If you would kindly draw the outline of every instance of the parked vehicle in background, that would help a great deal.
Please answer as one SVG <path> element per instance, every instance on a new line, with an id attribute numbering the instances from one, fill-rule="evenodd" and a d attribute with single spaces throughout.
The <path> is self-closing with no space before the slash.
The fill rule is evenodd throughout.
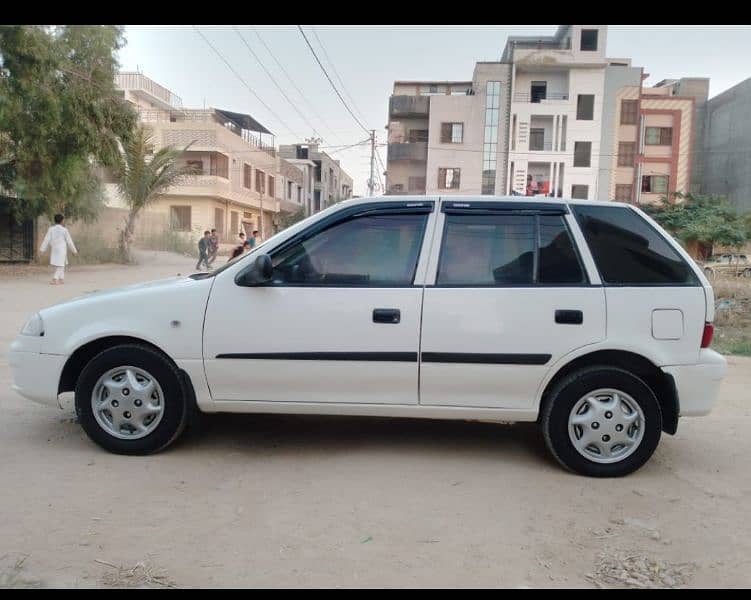
<path id="1" fill-rule="evenodd" d="M 751 261 L 750 263 L 746 254 L 723 254 L 712 256 L 709 260 L 702 264 L 703 271 L 706 276 L 711 279 L 718 275 L 727 275 L 748 277 L 751 278 Z"/>
<path id="2" fill-rule="evenodd" d="M 663 432 L 675 434 L 679 417 L 707 415 L 716 399 L 727 362 L 710 348 L 715 306 L 712 287 L 684 249 L 640 209 L 629 204 L 572 200 L 471 197 L 392 197 L 345 200 L 287 229 L 215 271 L 96 293 L 40 311 L 31 317 L 12 346 L 9 359 L 17 392 L 35 401 L 56 405 L 61 393 L 74 390 L 76 411 L 87 435 L 104 449 L 121 454 L 146 454 L 164 449 L 182 433 L 192 412 L 293 413 L 497 421 L 538 421 L 550 452 L 565 468 L 591 476 L 620 476 L 638 469 L 651 457 Z"/>

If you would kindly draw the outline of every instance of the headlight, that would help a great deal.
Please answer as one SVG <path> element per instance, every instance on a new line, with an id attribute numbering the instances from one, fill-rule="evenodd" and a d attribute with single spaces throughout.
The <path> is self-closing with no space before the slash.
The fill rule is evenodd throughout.
<path id="1" fill-rule="evenodd" d="M 23 327 L 21 331 L 21 335 L 36 336 L 44 336 L 44 329 L 42 317 L 38 312 L 29 318 L 26 323 Z"/>

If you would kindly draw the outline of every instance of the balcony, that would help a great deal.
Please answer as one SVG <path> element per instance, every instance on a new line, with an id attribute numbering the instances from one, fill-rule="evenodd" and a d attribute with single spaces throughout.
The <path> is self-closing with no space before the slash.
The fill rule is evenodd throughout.
<path id="1" fill-rule="evenodd" d="M 550 92 L 545 94 L 544 96 L 534 95 L 528 92 L 515 92 L 513 98 L 513 102 L 526 103 L 545 103 L 549 101 L 569 101 L 569 93 L 556 93 Z"/>
<path id="2" fill-rule="evenodd" d="M 389 101 L 389 113 L 390 117 L 427 117 L 429 112 L 429 96 L 393 95 Z"/>
<path id="3" fill-rule="evenodd" d="M 159 84 L 139 73 L 122 72 L 117 74 L 115 82 L 117 87 L 123 90 L 127 90 L 133 93 L 139 93 L 145 96 L 147 100 L 155 102 L 164 108 L 178 108 L 182 106 L 182 102 L 181 98 Z"/>
<path id="4" fill-rule="evenodd" d="M 392 143 L 388 144 L 388 150 L 387 161 L 427 161 L 427 152 L 428 142 L 408 142 L 406 143 Z"/>

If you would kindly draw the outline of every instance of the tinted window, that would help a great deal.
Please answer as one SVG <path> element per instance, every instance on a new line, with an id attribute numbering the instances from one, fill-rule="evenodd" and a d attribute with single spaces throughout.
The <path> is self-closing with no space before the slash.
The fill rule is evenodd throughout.
<path id="1" fill-rule="evenodd" d="M 457 215 L 447 215 L 437 280 L 437 284 L 462 285 L 495 285 L 528 284 L 533 283 L 535 220 L 533 216 L 517 216 L 495 215 L 491 216 Z"/>
<path id="2" fill-rule="evenodd" d="M 539 221 L 539 251 L 538 282 L 542 284 L 568 284 L 583 283 L 586 279 L 571 237 L 561 216 L 540 216 Z"/>
<path id="3" fill-rule="evenodd" d="M 585 279 L 579 260 L 564 222 L 560 216 L 483 215 L 447 215 L 436 285 L 490 286 L 582 283 Z"/>
<path id="4" fill-rule="evenodd" d="M 698 284 L 698 280 L 688 265 L 657 231 L 632 209 L 617 207 L 579 206 L 573 208 L 604 283 L 615 284 L 655 285 L 676 284 Z"/>
<path id="5" fill-rule="evenodd" d="M 427 217 L 425 214 L 405 215 L 373 215 L 356 218 L 337 224 L 295 245 L 272 257 L 273 271 L 272 282 L 279 284 L 388 286 L 412 284 Z"/>

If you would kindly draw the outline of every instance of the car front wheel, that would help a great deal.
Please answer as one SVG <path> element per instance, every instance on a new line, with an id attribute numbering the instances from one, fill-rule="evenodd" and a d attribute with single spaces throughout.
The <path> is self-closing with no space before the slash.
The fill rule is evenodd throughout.
<path id="1" fill-rule="evenodd" d="M 569 375 L 557 384 L 550 394 L 543 408 L 541 423 L 547 446 L 556 459 L 566 468 L 586 476 L 609 477 L 626 475 L 640 468 L 651 456 L 659 443 L 662 427 L 661 407 L 650 387 L 636 375 L 619 368 L 600 366 L 586 368 Z"/>
<path id="2" fill-rule="evenodd" d="M 153 453 L 165 448 L 177 438 L 186 426 L 188 413 L 185 391 L 182 386 L 177 368 L 168 358 L 150 347 L 130 344 L 109 348 L 92 359 L 81 372 L 75 391 L 76 410 L 82 426 L 90 438 L 101 447 L 113 453 L 138 455 Z"/>

